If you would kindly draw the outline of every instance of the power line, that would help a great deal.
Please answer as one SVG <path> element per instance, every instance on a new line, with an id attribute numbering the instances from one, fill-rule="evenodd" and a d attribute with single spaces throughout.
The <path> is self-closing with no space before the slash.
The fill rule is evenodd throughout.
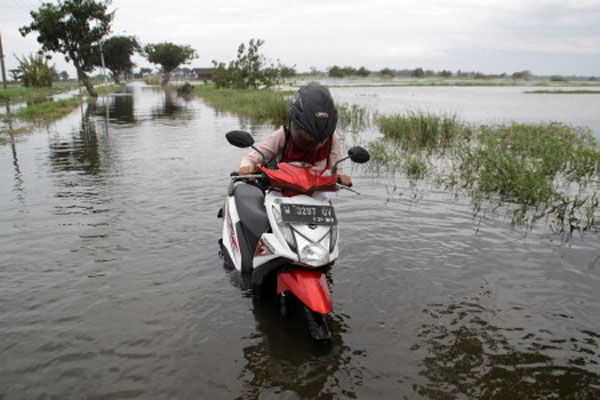
<path id="1" fill-rule="evenodd" d="M 25 4 L 28 8 L 28 9 L 33 10 L 37 8 L 31 4 L 28 0 L 21 0 L 21 2 Z"/>

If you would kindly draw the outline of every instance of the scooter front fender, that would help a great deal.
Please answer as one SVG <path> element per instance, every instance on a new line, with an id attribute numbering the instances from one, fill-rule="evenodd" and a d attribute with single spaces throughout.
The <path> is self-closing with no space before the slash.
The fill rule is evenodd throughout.
<path id="1" fill-rule="evenodd" d="M 277 293 L 279 294 L 288 290 L 292 292 L 296 297 L 312 310 L 318 313 L 326 314 L 332 311 L 332 302 L 330 292 L 324 274 L 319 271 L 302 270 L 298 269 L 279 273 L 277 279 Z"/>

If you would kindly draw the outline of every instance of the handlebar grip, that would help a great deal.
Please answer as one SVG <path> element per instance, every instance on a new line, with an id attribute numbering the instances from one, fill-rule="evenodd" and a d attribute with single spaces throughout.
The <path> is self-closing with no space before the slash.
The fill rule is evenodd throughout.
<path id="1" fill-rule="evenodd" d="M 341 183 L 341 179 L 339 176 L 337 179 L 337 183 L 342 186 L 348 187 L 352 187 L 353 186 L 352 181 L 349 185 L 345 185 Z"/>
<path id="2" fill-rule="evenodd" d="M 239 176 L 239 172 L 238 171 L 234 171 L 230 173 L 230 176 Z"/>

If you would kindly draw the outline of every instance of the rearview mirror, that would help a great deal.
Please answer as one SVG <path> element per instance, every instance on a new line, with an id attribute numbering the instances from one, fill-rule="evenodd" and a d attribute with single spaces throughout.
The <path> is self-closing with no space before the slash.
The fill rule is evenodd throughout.
<path id="1" fill-rule="evenodd" d="M 241 148 L 245 148 L 250 147 L 254 144 L 254 139 L 248 132 L 236 130 L 235 131 L 231 131 L 226 134 L 226 138 L 228 142 L 234 146 Z"/>
<path id="2" fill-rule="evenodd" d="M 370 159 L 370 155 L 368 151 L 362 147 L 358 146 L 356 146 L 348 150 L 348 155 L 350 159 L 354 162 L 362 164 L 368 162 Z"/>

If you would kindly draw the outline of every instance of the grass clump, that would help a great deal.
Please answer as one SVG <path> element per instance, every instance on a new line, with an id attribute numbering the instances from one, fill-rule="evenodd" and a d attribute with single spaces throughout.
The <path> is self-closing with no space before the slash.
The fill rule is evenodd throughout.
<path id="1" fill-rule="evenodd" d="M 414 155 L 408 155 L 404 161 L 404 169 L 408 177 L 412 179 L 422 179 L 425 175 L 427 171 L 427 163 L 422 157 Z"/>
<path id="2" fill-rule="evenodd" d="M 467 191 L 472 196 L 475 213 L 480 213 L 484 206 L 496 204 L 512 212 L 513 223 L 531 223 L 542 217 L 553 216 L 551 225 L 560 232 L 583 231 L 594 227 L 598 206 L 598 199 L 600 160 L 600 147 L 589 130 L 558 123 L 482 125 L 476 130 L 448 117 L 425 114 L 411 114 L 379 118 L 378 122 L 384 137 L 369 144 L 372 160 L 372 167 L 377 169 L 402 170 L 410 179 L 421 179 L 428 173 L 435 183 Z"/>
<path id="3" fill-rule="evenodd" d="M 288 98 L 291 92 L 287 92 L 264 89 L 263 90 L 229 89 L 218 89 L 213 85 L 196 85 L 193 90 L 193 94 L 200 96 L 210 105 L 219 110 L 234 112 L 242 116 L 248 117 L 258 121 L 270 121 L 276 126 L 284 124 L 286 120 L 288 107 L 289 103 Z"/>
<path id="4" fill-rule="evenodd" d="M 33 100 L 48 96 L 76 88 L 76 85 L 68 85 L 70 86 L 54 87 L 31 88 L 21 87 L 12 87 L 5 89 L 0 89 L 0 102 L 7 103 L 13 103 Z"/>
<path id="5" fill-rule="evenodd" d="M 377 117 L 376 123 L 385 138 L 394 140 L 404 149 L 414 152 L 421 151 L 426 151 L 430 153 L 441 149 L 445 149 L 456 143 L 458 140 L 470 137 L 471 133 L 471 128 L 464 123 L 458 120 L 456 116 L 452 115 L 443 115 L 441 116 L 429 113 L 415 112 L 407 112 L 409 113 L 386 116 Z"/>
<path id="6" fill-rule="evenodd" d="M 357 131 L 364 128 L 368 125 L 370 120 L 368 111 L 366 107 L 355 104 L 343 104 L 337 106 L 338 114 L 338 126 L 344 129 L 348 128 L 352 131 Z"/>
<path id="7" fill-rule="evenodd" d="M 600 90 L 562 90 L 558 89 L 560 90 L 542 90 L 526 91 L 523 93 L 530 94 L 600 94 Z"/>
<path id="8" fill-rule="evenodd" d="M 46 121 L 59 119 L 70 112 L 79 104 L 80 99 L 77 95 L 69 99 L 53 101 L 46 101 L 23 108 L 14 113 L 14 116 L 22 120 L 33 122 Z"/>
<path id="9" fill-rule="evenodd" d="M 15 118 L 25 121 L 32 122 L 45 122 L 56 120 L 63 117 L 77 107 L 83 99 L 78 94 L 68 99 L 55 100 L 49 99 L 39 102 L 32 101 L 27 107 L 22 108 L 11 114 L 5 116 L 5 120 Z M 99 95 L 115 92 L 121 89 L 124 85 L 115 84 L 98 87 L 96 89 Z"/>
<path id="10" fill-rule="evenodd" d="M 503 202 L 515 203 L 518 207 L 513 210 L 513 220 L 522 223 L 531 212 L 538 217 L 553 211 L 560 221 L 563 215 L 559 212 L 570 205 L 576 207 L 567 214 L 574 221 L 576 212 L 590 206 L 597 207 L 597 203 L 590 202 L 595 194 L 594 189 L 587 190 L 588 196 L 581 197 L 590 183 L 598 181 L 598 170 L 600 166 L 600 153 L 597 142 L 588 131 L 571 127 L 560 123 L 525 124 L 514 123 L 509 125 L 481 126 L 476 144 L 464 148 L 460 153 L 461 161 L 458 168 L 465 187 L 470 188 L 477 208 L 481 205 L 482 200 L 496 197 Z"/>
<path id="11" fill-rule="evenodd" d="M 11 140 L 11 136 L 20 134 L 28 131 L 28 128 L 24 127 L 20 127 L 18 128 L 17 128 L 0 129 L 0 144 L 2 144 L 6 143 Z"/>
<path id="12" fill-rule="evenodd" d="M 381 139 L 370 142 L 367 147 L 371 157 L 367 167 L 378 171 L 382 169 L 396 170 L 401 167 L 403 158 L 402 156 L 403 152 L 395 146 L 389 141 L 384 139 Z"/>

